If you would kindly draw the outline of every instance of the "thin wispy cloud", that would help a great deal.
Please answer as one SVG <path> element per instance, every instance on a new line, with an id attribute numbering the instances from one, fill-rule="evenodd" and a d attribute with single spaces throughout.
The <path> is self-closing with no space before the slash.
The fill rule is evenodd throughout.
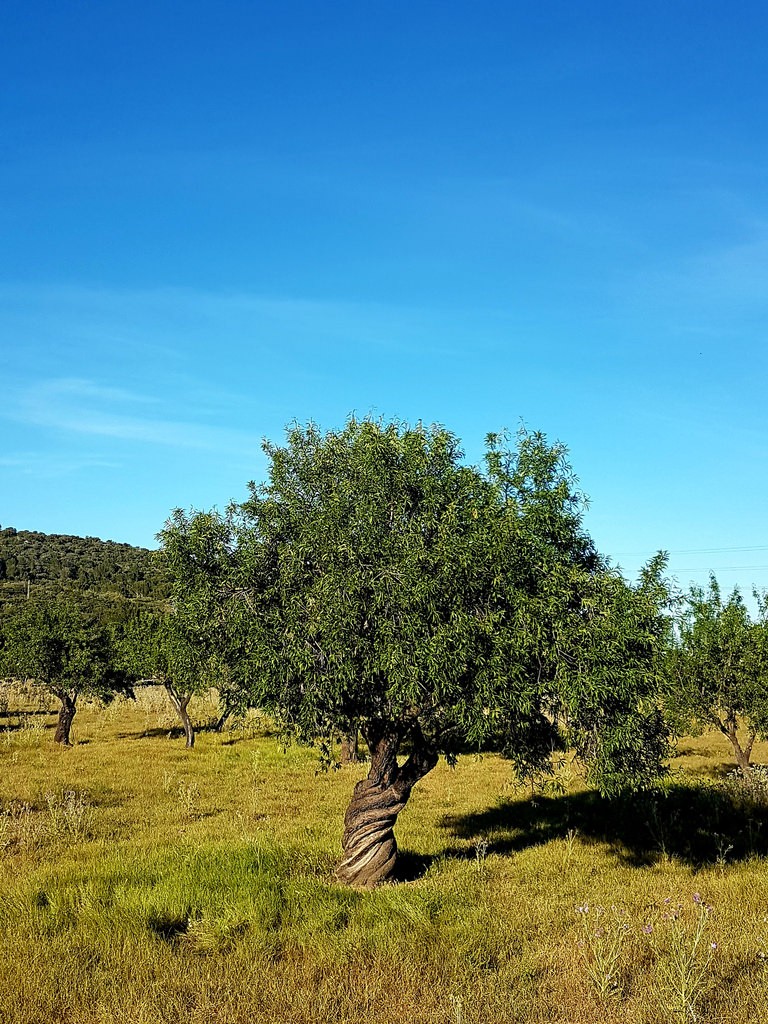
<path id="1" fill-rule="evenodd" d="M 62 432 L 179 448 L 213 451 L 248 453 L 258 449 L 260 439 L 256 435 L 223 427 L 207 426 L 145 414 L 144 410 L 157 408 L 157 401 L 119 388 L 101 385 L 91 380 L 70 378 L 40 382 L 24 390 L 14 408 L 6 409 L 6 414 L 29 425 Z"/>
<path id="2" fill-rule="evenodd" d="M 116 289 L 60 285 L 31 285 L 0 282 L 0 336 L 24 335 L 32 341 L 53 334 L 110 350 L 111 357 L 119 357 L 121 347 L 129 347 L 135 359 L 137 346 L 156 357 L 193 346 L 201 339 L 212 340 L 225 349 L 233 338 L 241 346 L 249 337 L 254 345 L 268 345 L 271 340 L 292 340 L 295 344 L 367 346 L 403 352 L 415 343 L 437 353 L 446 349 L 446 327 L 465 332 L 468 338 L 484 314 L 482 309 L 461 311 L 449 304 L 445 308 L 372 301 L 349 301 L 342 298 L 316 299 L 293 295 L 273 295 L 237 290 L 214 290 L 171 287 Z"/>
<path id="3" fill-rule="evenodd" d="M 42 479 L 56 479 L 89 472 L 95 469 L 119 469 L 121 465 L 119 461 L 96 456 L 83 455 L 73 456 L 57 456 L 49 453 L 33 452 L 19 452 L 0 455 L 0 467 L 14 471 L 24 476 Z"/>

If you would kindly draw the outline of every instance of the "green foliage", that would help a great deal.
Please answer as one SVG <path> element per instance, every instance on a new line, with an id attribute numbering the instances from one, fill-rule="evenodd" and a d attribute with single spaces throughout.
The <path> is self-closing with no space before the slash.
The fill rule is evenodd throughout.
<path id="1" fill-rule="evenodd" d="M 707 904 L 698 892 L 693 895 L 692 906 L 667 899 L 656 923 L 647 925 L 644 929 L 656 958 L 657 977 L 654 994 L 666 1019 L 682 1024 L 699 1019 L 698 1005 L 713 982 L 711 975 L 712 962 L 719 944 L 708 939 L 712 923 L 713 907 Z"/>
<path id="2" fill-rule="evenodd" d="M 150 675 L 164 682 L 170 681 L 178 688 L 189 693 L 199 693 L 213 686 L 219 690 L 226 706 L 233 710 L 241 702 L 230 681 L 230 665 L 236 663 L 235 638 L 227 612 L 231 603 L 235 540 L 231 518 L 211 511 L 187 516 L 177 509 L 160 535 L 164 558 L 170 574 L 170 609 L 168 614 L 154 618 L 144 647 L 150 659 Z M 152 620 L 144 617 L 145 625 Z"/>
<path id="3" fill-rule="evenodd" d="M 415 719 L 430 741 L 449 750 L 468 734 L 483 735 L 485 720 L 474 681 L 487 659 L 494 619 L 488 591 L 493 549 L 488 527 L 496 506 L 493 487 L 475 471 L 462 465 L 457 439 L 440 428 L 412 430 L 353 419 L 342 432 L 323 435 L 313 426 L 289 430 L 287 447 L 264 446 L 271 460 L 270 483 L 253 491 L 242 509 L 242 583 L 256 611 L 246 621 L 250 678 L 260 704 L 308 736 L 323 734 L 333 725 L 362 718 L 386 722 L 407 730 Z"/>
<path id="4" fill-rule="evenodd" d="M 159 612 L 143 612 L 124 627 L 121 639 L 121 664 L 136 678 L 170 687 L 179 694 L 199 694 L 216 685 L 219 679 L 219 663 L 215 652 L 207 650 L 181 616 L 171 611 Z"/>
<path id="5" fill-rule="evenodd" d="M 188 706 L 191 698 L 215 687 L 223 698 L 225 711 L 234 710 L 236 702 L 227 699 L 231 691 L 226 655 L 229 644 L 229 634 L 221 614 L 220 602 L 227 573 L 228 552 L 225 520 L 214 513 L 199 514 L 189 520 L 178 510 L 161 536 L 164 546 L 163 556 L 173 568 L 170 601 L 165 608 L 139 612 L 123 628 L 122 650 L 125 663 L 139 676 L 163 685 L 184 726 L 188 747 L 194 746 L 194 728 L 188 714 Z"/>
<path id="6" fill-rule="evenodd" d="M 235 683 L 254 703 L 309 740 L 359 721 L 364 734 L 387 732 L 400 744 L 453 755 L 463 747 L 502 746 L 521 774 L 547 771 L 552 750 L 569 739 L 594 766 L 594 778 L 604 790 L 649 782 L 666 750 L 666 730 L 656 707 L 660 659 L 669 634 L 662 556 L 653 561 L 634 588 L 603 562 L 582 525 L 584 497 L 578 492 L 562 445 L 549 445 L 542 434 L 521 432 L 514 445 L 506 435 L 489 435 L 485 470 L 465 465 L 458 440 L 444 428 L 352 419 L 339 431 L 323 434 L 314 424 L 289 428 L 285 445 L 264 444 L 270 462 L 268 482 L 252 486 L 249 500 L 226 513 L 176 514 L 162 536 L 178 602 L 190 603 L 212 645 L 225 653 Z"/>
<path id="7" fill-rule="evenodd" d="M 705 725 L 714 726 L 730 739 L 740 768 L 747 767 L 755 737 L 768 735 L 768 652 L 765 614 L 762 621 L 753 622 L 738 589 L 724 601 L 716 577 L 712 575 L 707 589 L 692 587 L 679 624 L 679 640 L 670 657 L 668 707 L 681 729 Z M 741 721 L 747 726 L 746 742 L 739 739 L 738 728 Z"/>
<path id="8" fill-rule="evenodd" d="M 75 696 L 82 694 L 106 702 L 117 692 L 129 689 L 129 677 L 117 664 L 113 633 L 71 600 L 64 599 L 35 598 L 19 603 L 4 623 L 4 642 L 1 654 L 3 671 L 7 676 L 30 680 L 59 697 L 65 692 Z"/>
<path id="9" fill-rule="evenodd" d="M 659 765 L 669 754 L 669 733 L 659 705 L 666 656 L 671 638 L 672 620 L 668 611 L 670 596 L 663 575 L 667 558 L 659 553 L 643 570 L 635 587 L 607 569 L 580 579 L 579 591 L 562 623 L 562 637 L 555 644 L 556 663 L 553 670 L 561 708 L 569 724 L 569 737 L 589 765 L 589 774 L 603 792 L 614 793 L 622 787 L 641 788 L 656 779 Z"/>

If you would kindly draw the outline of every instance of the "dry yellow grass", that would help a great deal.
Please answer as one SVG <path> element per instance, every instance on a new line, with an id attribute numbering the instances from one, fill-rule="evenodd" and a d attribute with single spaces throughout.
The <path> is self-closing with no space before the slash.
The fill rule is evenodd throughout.
<path id="1" fill-rule="evenodd" d="M 201 734 L 193 752 L 169 737 L 164 708 L 147 693 L 139 705 L 121 701 L 107 710 L 83 708 L 75 720 L 75 746 L 67 751 L 53 747 L 51 714 L 6 715 L 0 746 L 0 1020 L 9 1024 L 131 1024 L 268 1021 L 319 1024 L 360 1022 L 446 1024 L 627 1022 L 645 1024 L 681 1019 L 665 966 L 693 946 L 697 916 L 694 893 L 713 908 L 694 959 L 704 969 L 693 1000 L 699 1021 L 746 1024 L 768 1020 L 768 878 L 762 808 L 742 803 L 734 811 L 717 781 L 732 764 L 718 735 L 683 740 L 666 796 L 608 805 L 586 792 L 577 774 L 561 778 L 563 793 L 535 794 L 514 788 L 510 766 L 494 756 L 462 758 L 455 770 L 442 764 L 419 785 L 399 822 L 398 837 L 412 881 L 370 893 L 341 890 L 331 879 L 346 801 L 364 766 L 318 774 L 316 755 L 253 729 Z M 600 951 L 616 938 L 612 976 L 599 995 Z M 754 759 L 768 761 L 768 747 L 761 746 Z"/>

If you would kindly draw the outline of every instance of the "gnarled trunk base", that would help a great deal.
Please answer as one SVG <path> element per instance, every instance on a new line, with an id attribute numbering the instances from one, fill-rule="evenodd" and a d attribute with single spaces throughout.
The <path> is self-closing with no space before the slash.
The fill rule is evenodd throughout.
<path id="1" fill-rule="evenodd" d="M 390 878 L 394 871 L 397 855 L 397 845 L 393 831 L 397 816 L 408 800 L 399 798 L 394 787 L 371 784 L 368 778 L 356 784 L 352 799 L 345 815 L 345 825 L 342 841 L 343 857 L 336 870 L 337 879 L 346 884 L 371 888 Z"/>
<path id="2" fill-rule="evenodd" d="M 412 754 L 401 768 L 397 763 L 397 753 L 402 737 L 400 731 L 375 723 L 368 723 L 364 734 L 371 754 L 371 767 L 367 778 L 358 782 L 346 813 L 342 841 L 343 856 L 335 872 L 337 880 L 345 884 L 368 888 L 372 888 L 391 879 L 394 873 L 397 859 L 397 845 L 394 834 L 394 828 L 398 815 L 407 802 L 414 784 L 436 765 L 439 756 L 427 744 L 417 724 L 413 722 L 409 730 L 413 743 Z"/>

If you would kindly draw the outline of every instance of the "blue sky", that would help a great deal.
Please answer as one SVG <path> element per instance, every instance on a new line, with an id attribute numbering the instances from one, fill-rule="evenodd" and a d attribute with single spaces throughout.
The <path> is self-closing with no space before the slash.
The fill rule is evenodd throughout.
<path id="1" fill-rule="evenodd" d="M 486 432 L 523 423 L 565 443 L 590 504 L 587 523 L 599 547 L 631 575 L 659 547 L 671 551 L 671 569 L 685 588 L 716 570 L 723 586 L 768 587 L 766 353 L 768 306 L 768 78 L 765 67 L 768 8 L 764 3 L 580 1 L 370 2 L 52 2 L 5 0 L 0 31 L 0 524 L 150 545 L 172 509 L 222 507 L 264 473 L 261 438 L 278 439 L 293 418 L 338 428 L 351 412 L 444 423 L 462 438 L 469 460 L 478 460 Z"/>

